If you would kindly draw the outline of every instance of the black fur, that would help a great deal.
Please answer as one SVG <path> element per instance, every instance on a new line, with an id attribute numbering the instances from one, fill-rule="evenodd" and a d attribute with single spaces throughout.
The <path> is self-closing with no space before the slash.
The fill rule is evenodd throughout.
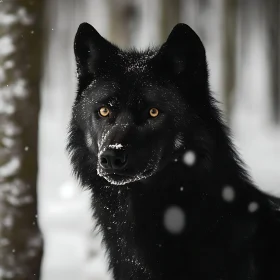
<path id="1" fill-rule="evenodd" d="M 202 42 L 191 28 L 183 24 L 176 25 L 165 43 L 159 48 L 146 50 L 142 52 L 134 50 L 123 51 L 100 36 L 92 26 L 85 23 L 80 25 L 75 40 L 75 49 L 78 77 L 78 89 L 70 125 L 68 149 L 75 174 L 83 186 L 91 189 L 94 214 L 103 233 L 108 253 L 110 267 L 116 280 L 140 279 L 225 280 L 280 280 L 280 241 L 279 200 L 262 192 L 254 186 L 232 144 L 227 127 L 223 123 L 221 115 L 209 90 L 206 57 Z M 175 206 L 184 222 L 180 230 L 174 231 L 166 226 L 167 212 Z M 195 156 L 194 164 L 186 164 L 183 158 L 190 150 Z M 108 106 L 110 115 L 102 118 L 97 111 L 103 106 Z M 155 118 L 148 116 L 151 107 L 159 108 L 159 116 Z"/>

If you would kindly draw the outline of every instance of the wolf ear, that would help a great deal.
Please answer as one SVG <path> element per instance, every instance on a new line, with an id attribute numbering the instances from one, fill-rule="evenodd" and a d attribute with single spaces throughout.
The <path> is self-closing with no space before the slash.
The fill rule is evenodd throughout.
<path id="1" fill-rule="evenodd" d="M 106 65 L 106 59 L 116 51 L 117 47 L 113 45 L 105 39 L 98 33 L 94 27 L 87 23 L 82 23 L 79 27 L 76 34 L 74 42 L 74 51 L 77 65 L 78 73 L 82 75 L 94 74 L 102 63 Z"/>
<path id="2" fill-rule="evenodd" d="M 163 63 L 166 68 L 160 68 L 163 69 L 170 69 L 173 75 L 177 76 L 178 74 L 185 73 L 189 75 L 196 73 L 201 66 L 206 68 L 206 59 L 205 50 L 203 44 L 198 36 L 188 25 L 180 23 L 175 26 L 168 37 L 167 41 L 163 44 L 159 51 L 158 56 L 158 60 L 161 64 Z"/>

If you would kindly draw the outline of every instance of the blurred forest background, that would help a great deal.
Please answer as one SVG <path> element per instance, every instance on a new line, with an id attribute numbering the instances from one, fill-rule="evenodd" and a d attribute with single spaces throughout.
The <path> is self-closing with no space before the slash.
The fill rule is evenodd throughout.
<path id="1" fill-rule="evenodd" d="M 106 280 L 111 278 L 106 271 L 106 260 L 100 244 L 101 236 L 93 232 L 88 192 L 82 192 L 72 177 L 65 148 L 68 124 L 76 87 L 73 42 L 76 30 L 81 22 L 89 22 L 106 38 L 124 48 L 134 46 L 142 48 L 163 43 L 174 25 L 179 22 L 187 23 L 199 34 L 206 47 L 210 71 L 210 79 L 214 96 L 218 99 L 233 133 L 235 142 L 255 181 L 261 188 L 280 197 L 280 66 L 279 62 L 280 40 L 279 24 L 280 10 L 280 1 L 276 0 L 0 0 L 0 280 L 11 279 L 15 280 L 32 279 L 55 280 Z"/>

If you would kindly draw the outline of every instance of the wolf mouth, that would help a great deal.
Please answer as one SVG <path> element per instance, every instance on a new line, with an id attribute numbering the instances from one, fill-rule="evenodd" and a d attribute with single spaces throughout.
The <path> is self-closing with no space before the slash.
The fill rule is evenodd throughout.
<path id="1" fill-rule="evenodd" d="M 157 167 L 144 170 L 144 171 L 134 175 L 129 175 L 117 173 L 110 173 L 104 172 L 100 166 L 98 166 L 97 170 L 97 174 L 105 179 L 110 183 L 114 185 L 123 185 L 138 181 L 143 180 L 155 174 L 157 170 Z"/>
<path id="2" fill-rule="evenodd" d="M 104 176 L 111 176 L 109 177 L 119 179 L 128 178 L 132 178 L 136 175 L 126 174 L 125 172 L 119 173 L 121 172 L 107 172 L 109 173 L 104 173 L 103 177 Z M 146 175 L 152 172 L 154 170 L 151 168 L 147 170 L 146 170 L 141 174 Z"/>

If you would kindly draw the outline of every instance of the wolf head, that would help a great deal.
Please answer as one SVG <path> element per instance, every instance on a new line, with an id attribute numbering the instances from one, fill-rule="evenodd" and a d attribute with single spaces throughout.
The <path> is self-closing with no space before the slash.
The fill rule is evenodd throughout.
<path id="1" fill-rule="evenodd" d="M 143 51 L 130 50 L 124 51 L 106 40 L 90 24 L 84 23 L 79 26 L 75 39 L 74 48 L 77 66 L 78 88 L 77 96 L 73 108 L 73 114 L 70 126 L 70 134 L 68 148 L 71 153 L 74 169 L 79 176 L 86 176 L 90 181 L 90 173 L 96 173 L 112 184 L 121 185 L 143 180 L 164 169 L 166 165 L 181 156 L 184 150 L 194 148 L 203 137 L 197 133 L 204 124 L 203 119 L 210 118 L 209 107 L 204 105 L 212 103 L 208 92 L 208 78 L 205 51 L 203 44 L 194 31 L 188 26 L 184 24 L 176 25 L 163 45 L 158 48 L 150 49 Z"/>

